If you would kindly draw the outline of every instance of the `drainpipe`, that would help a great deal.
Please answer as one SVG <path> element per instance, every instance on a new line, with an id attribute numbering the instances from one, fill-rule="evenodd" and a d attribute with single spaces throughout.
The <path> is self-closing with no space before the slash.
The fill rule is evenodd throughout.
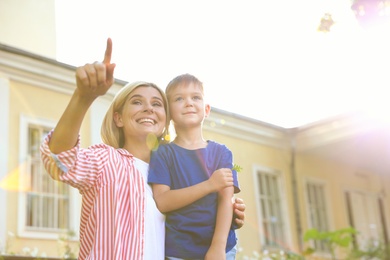
<path id="1" fill-rule="evenodd" d="M 299 251 L 303 253 L 303 237 L 302 233 L 301 216 L 298 194 L 298 186 L 297 181 L 295 159 L 296 161 L 296 129 L 294 128 L 295 129 L 291 129 L 290 135 L 291 155 L 291 163 L 290 168 L 291 176 L 292 192 L 294 207 L 295 220 Z"/>

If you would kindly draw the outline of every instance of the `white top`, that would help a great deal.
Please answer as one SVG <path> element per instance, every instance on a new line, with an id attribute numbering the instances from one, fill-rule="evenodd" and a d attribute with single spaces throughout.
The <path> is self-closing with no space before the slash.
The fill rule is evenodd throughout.
<path id="1" fill-rule="evenodd" d="M 147 184 L 149 164 L 139 159 L 134 157 L 136 167 L 142 175 L 144 179 L 145 191 L 146 192 L 145 219 L 144 224 L 145 222 L 144 251 L 144 260 L 156 260 L 160 259 L 163 260 L 165 256 L 164 250 L 165 244 L 165 216 L 158 210 L 153 197 L 152 190 L 151 186 Z"/>

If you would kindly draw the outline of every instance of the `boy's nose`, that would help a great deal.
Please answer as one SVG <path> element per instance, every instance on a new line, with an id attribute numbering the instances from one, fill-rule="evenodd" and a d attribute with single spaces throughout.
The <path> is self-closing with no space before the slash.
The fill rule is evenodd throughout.
<path id="1" fill-rule="evenodd" d="M 186 106 L 192 106 L 193 104 L 192 99 L 190 98 L 188 99 L 186 99 Z"/>

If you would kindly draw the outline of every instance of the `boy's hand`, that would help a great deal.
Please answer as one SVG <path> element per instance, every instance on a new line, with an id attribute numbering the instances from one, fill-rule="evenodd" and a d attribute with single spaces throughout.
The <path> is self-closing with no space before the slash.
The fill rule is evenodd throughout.
<path id="1" fill-rule="evenodd" d="M 214 191 L 218 191 L 224 188 L 233 186 L 233 175 L 231 169 L 226 168 L 222 168 L 213 172 L 208 181 L 212 186 Z"/>

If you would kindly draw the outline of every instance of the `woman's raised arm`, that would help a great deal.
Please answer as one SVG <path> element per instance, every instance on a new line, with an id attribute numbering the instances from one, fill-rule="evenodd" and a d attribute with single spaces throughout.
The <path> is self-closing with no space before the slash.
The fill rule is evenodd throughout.
<path id="1" fill-rule="evenodd" d="M 112 45 L 112 40 L 108 37 L 105 54 L 103 62 L 96 62 L 82 66 L 77 68 L 76 73 L 76 81 L 77 87 L 72 96 L 69 103 L 56 126 L 49 144 L 49 147 L 52 153 L 56 154 L 70 149 L 74 147 L 77 141 L 81 125 L 86 113 L 93 102 L 99 96 L 104 95 L 113 84 L 114 82 L 114 74 L 115 64 L 111 63 Z"/>

